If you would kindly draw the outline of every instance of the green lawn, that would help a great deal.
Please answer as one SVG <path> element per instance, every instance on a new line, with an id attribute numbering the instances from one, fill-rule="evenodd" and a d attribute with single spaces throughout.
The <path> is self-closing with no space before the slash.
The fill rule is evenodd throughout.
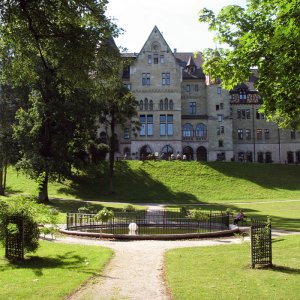
<path id="1" fill-rule="evenodd" d="M 265 218 L 268 216 L 270 216 L 272 220 L 272 227 L 274 228 L 290 230 L 295 230 L 300 231 L 300 200 L 284 200 L 286 201 L 275 202 L 259 202 L 241 203 L 235 204 L 227 203 L 221 204 L 199 205 L 195 206 L 191 205 L 185 207 L 192 209 L 193 208 L 200 208 L 204 210 L 220 210 L 224 211 L 228 208 L 231 208 L 232 210 L 237 212 L 239 209 L 243 209 L 246 216 L 250 218 Z M 175 206 L 168 206 L 169 209 L 173 209 Z"/>
<path id="2" fill-rule="evenodd" d="M 59 244 L 51 242 L 41 241 L 41 246 L 36 253 L 27 255 L 24 263 L 20 263 L 12 264 L 4 259 L 4 249 L 0 246 L 0 272 L 1 276 L 0 293 L 0 299 L 23 299 L 62 299 L 75 290 L 83 283 L 93 276 L 100 275 L 103 268 L 112 255 L 112 250 L 94 246 L 88 246 Z"/>
<path id="3" fill-rule="evenodd" d="M 167 251 L 165 258 L 165 275 L 172 294 L 175 300 L 198 300 L 202 299 L 209 300 L 237 299 L 284 300 L 288 299 L 293 300 L 299 299 L 300 291 L 300 236 L 289 236 L 275 239 L 273 242 L 273 264 L 275 265 L 273 269 L 250 269 L 250 248 L 248 242 L 241 245 L 226 245 L 222 246 L 179 249 Z"/>
<path id="4" fill-rule="evenodd" d="M 56 199 L 50 203 L 62 212 L 60 216 L 60 222 L 65 222 L 65 212 L 74 212 L 79 207 L 84 205 L 84 201 L 89 200 L 99 209 L 108 205 L 110 209 L 117 210 L 121 208 L 123 204 L 106 204 L 107 201 L 129 203 L 168 203 L 172 205 L 200 204 L 207 209 L 225 209 L 230 207 L 236 210 L 243 208 L 248 216 L 271 216 L 273 226 L 278 228 L 300 230 L 300 180 L 300 166 L 296 165 L 228 163 L 216 162 L 205 163 L 176 161 L 122 161 L 116 163 L 115 180 L 115 187 L 116 193 L 111 195 L 107 193 L 108 182 L 107 177 L 107 164 L 104 163 L 74 177 L 73 181 L 67 180 L 62 183 L 50 183 L 49 188 L 49 196 Z M 36 192 L 37 184 L 20 173 L 18 173 L 11 167 L 8 174 L 8 191 L 11 195 L 20 193 L 31 194 Z M 57 198 L 62 198 L 70 200 L 61 200 Z M 273 202 L 278 200 L 286 202 Z M 288 202 L 287 200 L 297 200 Z"/>
<path id="5" fill-rule="evenodd" d="M 229 163 L 212 162 L 208 163 L 173 161 L 148 161 L 142 162 L 138 161 L 116 162 L 115 181 L 116 194 L 108 195 L 107 165 L 104 163 L 97 168 L 79 176 L 75 177 L 73 181 L 66 180 L 63 184 L 53 182 L 49 187 L 49 193 L 51 197 L 103 201 L 112 201 L 136 203 L 154 202 L 161 203 L 211 203 L 216 202 L 220 203 L 229 201 L 233 202 L 282 199 L 300 199 L 300 165 L 253 164 Z M 8 190 L 12 193 L 24 193 L 31 194 L 35 192 L 37 185 L 22 174 L 18 174 L 10 167 L 8 175 Z"/>

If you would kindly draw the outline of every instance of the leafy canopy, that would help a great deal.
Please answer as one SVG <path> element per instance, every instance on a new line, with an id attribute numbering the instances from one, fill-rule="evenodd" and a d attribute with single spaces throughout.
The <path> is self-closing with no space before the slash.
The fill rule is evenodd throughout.
<path id="1" fill-rule="evenodd" d="M 95 69 L 96 58 L 104 56 L 102 49 L 103 42 L 118 32 L 115 27 L 105 16 L 107 0 L 53 0 L 49 1 L 31 0 L 3 0 L 0 4 L 0 51 L 2 66 L 2 81 L 13 86 L 29 86 L 28 104 L 24 107 L 20 108 L 16 115 L 17 121 L 14 125 L 14 137 L 19 143 L 21 155 L 19 166 L 35 179 L 45 174 L 43 187 L 44 193 L 40 195 L 41 200 L 47 200 L 47 182 L 59 175 L 68 173 L 73 160 L 74 153 L 83 148 L 85 143 L 90 137 L 95 118 L 93 95 L 93 87 L 91 71 Z"/>
<path id="2" fill-rule="evenodd" d="M 216 78 L 222 79 L 223 86 L 228 89 L 232 89 L 237 83 L 248 81 L 251 68 L 258 68 L 259 76 L 255 86 L 263 97 L 263 109 L 267 117 L 277 122 L 283 127 L 290 126 L 294 128 L 300 128 L 300 97 L 299 93 L 300 81 L 300 62 L 299 58 L 300 40 L 300 8 L 298 0 L 248 0 L 246 9 L 236 5 L 230 5 L 222 8 L 219 14 L 215 15 L 211 10 L 206 9 L 200 10 L 199 21 L 209 23 L 209 29 L 216 32 L 215 40 L 222 44 L 227 44 L 230 48 L 217 50 L 207 49 L 204 53 L 205 62 L 203 67 L 205 72 Z"/>

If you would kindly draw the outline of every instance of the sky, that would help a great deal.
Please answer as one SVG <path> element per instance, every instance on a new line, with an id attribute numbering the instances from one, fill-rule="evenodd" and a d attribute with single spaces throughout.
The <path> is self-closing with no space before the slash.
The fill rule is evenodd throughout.
<path id="1" fill-rule="evenodd" d="M 190 52 L 201 51 L 206 48 L 214 48 L 218 45 L 213 40 L 214 33 L 208 31 L 208 25 L 198 23 L 198 13 L 203 8 L 207 8 L 212 10 L 217 13 L 224 6 L 234 4 L 242 6 L 246 6 L 246 0 L 147 0 L 108 0 L 107 10 L 106 15 L 112 18 L 117 25 L 124 30 L 123 34 L 115 40 L 117 45 L 126 48 L 128 52 L 139 52 L 150 34 L 154 26 L 156 25 L 164 37 L 171 49 L 176 48 L 178 52 Z"/>

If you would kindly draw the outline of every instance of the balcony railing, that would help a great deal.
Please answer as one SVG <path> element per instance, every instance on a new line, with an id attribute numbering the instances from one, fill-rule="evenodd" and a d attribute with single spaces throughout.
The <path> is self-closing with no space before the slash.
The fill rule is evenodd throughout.
<path id="1" fill-rule="evenodd" d="M 190 130 L 192 131 L 183 130 L 182 133 L 182 140 L 185 141 L 206 141 L 207 139 L 207 131 L 202 131 Z"/>

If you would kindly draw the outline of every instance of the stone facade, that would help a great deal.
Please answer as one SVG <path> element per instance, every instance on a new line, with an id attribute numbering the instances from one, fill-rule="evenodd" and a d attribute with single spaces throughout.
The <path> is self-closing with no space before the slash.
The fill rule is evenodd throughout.
<path id="1" fill-rule="evenodd" d="M 232 91 L 223 90 L 219 83 L 211 83 L 210 78 L 204 75 L 201 67 L 202 63 L 201 54 L 183 53 L 172 51 L 156 26 L 155 26 L 140 52 L 139 53 L 123 54 L 133 61 L 129 69 L 123 73 L 124 84 L 131 89 L 139 103 L 138 116 L 142 128 L 136 137 L 130 133 L 130 126 L 119 128 L 118 133 L 119 152 L 116 156 L 123 156 L 126 152 L 128 157 L 135 159 L 145 158 L 151 153 L 161 157 L 169 157 L 172 153 L 176 156 L 185 154 L 188 159 L 207 161 L 223 160 L 231 161 L 300 163 L 300 133 L 289 130 L 282 130 L 274 123 L 266 121 L 263 115 L 259 111 L 261 100 L 258 92 L 253 89 L 254 75 L 248 83 L 239 85 Z"/>

